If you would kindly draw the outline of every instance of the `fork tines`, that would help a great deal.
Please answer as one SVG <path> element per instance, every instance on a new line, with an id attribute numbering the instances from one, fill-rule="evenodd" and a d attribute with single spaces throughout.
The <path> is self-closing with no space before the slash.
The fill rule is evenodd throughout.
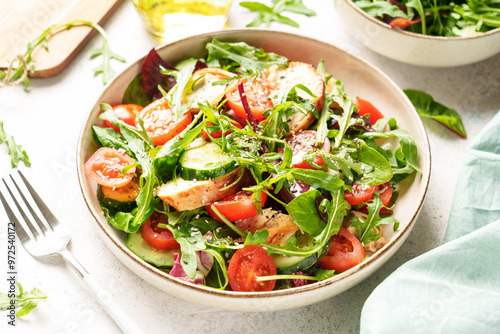
<path id="1" fill-rule="evenodd" d="M 51 230 L 50 222 L 51 219 L 55 220 L 55 218 L 29 183 L 24 176 L 21 171 L 18 171 L 20 177 L 25 186 L 23 191 L 14 178 L 11 174 L 10 179 L 11 186 L 4 177 L 2 180 L 19 215 L 15 214 L 8 202 L 0 190 L 0 198 L 10 220 L 12 222 L 16 225 L 16 232 L 21 240 L 28 238 L 27 231 L 36 239 L 40 234 L 44 235 L 49 229 Z M 36 207 L 40 210 L 33 209 L 32 201 L 34 201 L 34 207 Z M 29 193 L 31 196 L 25 196 L 25 193 Z M 40 217 L 44 217 L 46 219 L 41 219 Z M 18 219 L 18 217 L 22 217 L 22 219 Z M 23 222 L 25 223 L 23 227 Z"/>

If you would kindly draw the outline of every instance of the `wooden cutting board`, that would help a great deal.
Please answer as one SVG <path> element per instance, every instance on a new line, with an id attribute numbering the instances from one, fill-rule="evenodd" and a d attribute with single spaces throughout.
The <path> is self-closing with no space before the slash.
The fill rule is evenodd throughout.
<path id="1" fill-rule="evenodd" d="M 75 20 L 86 20 L 103 25 L 123 2 L 124 0 L 12 0 L 3 2 L 0 6 L 0 13 L 7 13 L 2 20 L 0 27 L 0 68 L 4 69 L 8 67 L 9 61 L 20 54 L 24 54 L 28 43 L 34 40 L 48 27 L 53 24 L 66 23 Z M 32 54 L 35 61 L 35 71 L 28 76 L 35 78 L 45 78 L 54 76 L 64 70 L 98 31 L 87 26 L 78 26 L 52 35 L 48 37 L 48 52 L 43 46 L 39 46 Z M 1 8 L 7 6 L 7 2 L 12 2 L 7 8 Z"/>

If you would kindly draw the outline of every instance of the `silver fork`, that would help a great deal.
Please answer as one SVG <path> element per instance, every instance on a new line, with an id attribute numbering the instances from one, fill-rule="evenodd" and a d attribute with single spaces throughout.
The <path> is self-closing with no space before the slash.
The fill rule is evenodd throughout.
<path id="1" fill-rule="evenodd" d="M 44 203 L 23 175 L 19 170 L 19 174 L 34 202 L 45 219 L 43 221 L 38 214 L 37 214 L 12 176 L 10 178 L 23 202 L 30 213 L 33 220 L 29 218 L 25 211 L 8 185 L 4 178 L 2 180 L 20 214 L 22 221 L 26 224 L 26 228 L 22 226 L 16 215 L 10 207 L 6 199 L 0 191 L 0 198 L 10 220 L 15 226 L 15 230 L 18 237 L 25 249 L 34 257 L 39 257 L 57 254 L 61 255 L 66 262 L 74 269 L 87 285 L 100 303 L 124 333 L 143 333 L 135 324 L 121 309 L 113 300 L 108 292 L 101 287 L 93 277 L 88 273 L 67 248 L 69 242 L 71 237 L 66 228 L 61 224 Z"/>

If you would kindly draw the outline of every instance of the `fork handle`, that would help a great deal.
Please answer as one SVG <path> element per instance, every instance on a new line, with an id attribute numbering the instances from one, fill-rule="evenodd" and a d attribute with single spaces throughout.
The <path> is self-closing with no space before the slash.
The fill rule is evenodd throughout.
<path id="1" fill-rule="evenodd" d="M 93 275 L 88 274 L 83 277 L 83 280 L 87 285 L 100 303 L 107 312 L 115 322 L 125 334 L 139 334 L 143 333 L 131 319 L 116 303 L 113 299 L 109 292 L 105 289 L 94 279 Z"/>
<path id="2" fill-rule="evenodd" d="M 93 275 L 89 274 L 84 268 L 68 250 L 65 250 L 60 253 L 66 262 L 78 273 L 100 303 L 107 312 L 119 327 L 125 334 L 141 334 L 143 333 L 131 319 L 116 303 L 109 292 L 105 289 L 94 279 Z"/>

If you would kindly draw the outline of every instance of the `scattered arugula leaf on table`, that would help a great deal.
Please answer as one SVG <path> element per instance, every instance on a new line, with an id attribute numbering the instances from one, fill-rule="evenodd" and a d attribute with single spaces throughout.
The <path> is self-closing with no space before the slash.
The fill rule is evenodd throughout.
<path id="1" fill-rule="evenodd" d="M 429 118 L 434 120 L 459 136 L 463 138 L 468 137 L 460 116 L 456 111 L 445 106 L 435 101 L 432 96 L 424 92 L 410 89 L 403 90 L 414 106 L 421 117 L 425 118 Z"/>
<path id="2" fill-rule="evenodd" d="M 29 158 L 25 150 L 23 150 L 21 145 L 17 145 L 12 135 L 10 135 L 5 132 L 3 127 L 4 123 L 0 120 L 0 144 L 5 143 L 8 147 L 8 152 L 11 157 L 11 167 L 16 168 L 20 160 L 26 165 L 24 166 L 30 167 L 31 165 Z"/>
<path id="3" fill-rule="evenodd" d="M 309 17 L 317 14 L 305 6 L 301 0 L 272 0 L 272 6 L 268 6 L 260 2 L 241 2 L 240 5 L 245 8 L 258 13 L 257 17 L 252 22 L 247 25 L 247 27 L 257 27 L 263 24 L 269 25 L 272 22 L 276 22 L 286 24 L 295 27 L 299 27 L 299 24 L 295 21 L 283 15 L 284 12 L 290 12 L 305 15 Z"/>
<path id="4" fill-rule="evenodd" d="M 111 67 L 110 62 L 114 59 L 121 62 L 125 62 L 124 58 L 111 51 L 108 44 L 108 37 L 103 28 L 99 25 L 90 21 L 82 20 L 75 20 L 67 23 L 57 24 L 52 25 L 47 28 L 34 40 L 27 44 L 26 50 L 23 55 L 19 55 L 12 59 L 7 70 L 0 70 L 0 78 L 3 78 L 3 82 L 0 82 L 0 87 L 10 86 L 23 83 L 26 91 L 28 90 L 30 83 L 29 73 L 33 73 L 35 69 L 35 61 L 32 57 L 32 54 L 37 47 L 41 45 L 48 50 L 48 37 L 59 32 L 79 26 L 87 26 L 97 30 L 101 35 L 103 39 L 103 44 L 101 48 L 90 50 L 91 58 L 102 56 L 103 60 L 101 64 L 94 69 L 95 75 L 102 74 L 102 81 L 104 85 L 115 75 L 115 71 Z M 15 64 L 17 60 L 17 67 Z"/>
<path id="5" fill-rule="evenodd" d="M 0 293 L 0 310 L 5 310 L 9 309 L 13 304 L 15 308 L 22 308 L 16 312 L 16 316 L 20 317 L 24 316 L 28 314 L 37 307 L 38 303 L 44 301 L 47 297 L 47 295 L 36 288 L 34 288 L 30 291 L 24 291 L 22 285 L 17 281 L 19 292 L 20 293 L 13 298 L 9 297 L 9 294 L 4 293 Z M 14 304 L 11 303 L 12 300 Z"/>

